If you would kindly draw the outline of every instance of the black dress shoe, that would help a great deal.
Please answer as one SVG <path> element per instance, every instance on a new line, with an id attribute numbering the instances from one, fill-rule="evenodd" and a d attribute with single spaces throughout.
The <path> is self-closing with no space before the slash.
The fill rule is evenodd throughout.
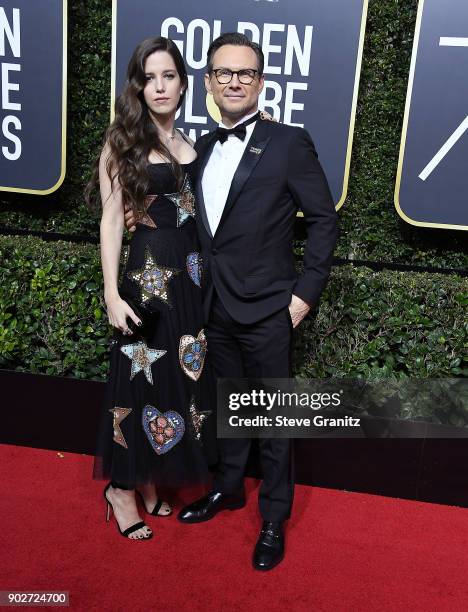
<path id="1" fill-rule="evenodd" d="M 186 523 L 196 523 L 210 520 L 219 512 L 227 509 L 232 510 L 239 509 L 245 506 L 245 499 L 244 495 L 230 495 L 212 491 L 198 500 L 182 508 L 177 517 L 179 521 Z"/>
<path id="2" fill-rule="evenodd" d="M 258 570 L 267 571 L 272 569 L 281 562 L 284 556 L 284 538 L 282 524 L 281 522 L 272 522 L 264 521 L 257 543 L 254 550 L 253 561 L 253 567 Z"/>

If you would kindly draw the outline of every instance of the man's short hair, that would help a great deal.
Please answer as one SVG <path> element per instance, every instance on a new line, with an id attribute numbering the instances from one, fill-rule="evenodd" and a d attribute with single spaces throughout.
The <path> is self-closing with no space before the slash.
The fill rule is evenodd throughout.
<path id="1" fill-rule="evenodd" d="M 260 76 L 263 74 L 264 64 L 264 55 L 260 45 L 250 40 L 243 34 L 235 32 L 228 33 L 225 33 L 221 35 L 212 42 L 208 50 L 207 57 L 207 72 L 211 73 L 213 66 L 213 58 L 216 51 L 223 46 L 228 45 L 243 46 L 251 48 L 255 53 L 257 57 L 257 68 Z"/>

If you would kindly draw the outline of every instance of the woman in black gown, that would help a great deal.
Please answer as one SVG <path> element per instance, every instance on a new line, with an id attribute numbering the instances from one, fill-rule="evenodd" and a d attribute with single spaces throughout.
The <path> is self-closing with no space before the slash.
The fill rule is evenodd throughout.
<path id="1" fill-rule="evenodd" d="M 160 516 L 172 513 L 168 504 L 158 499 L 156 488 L 159 484 L 175 487 L 209 480 L 208 464 L 215 460 L 215 446 L 212 381 L 207 361 L 200 292 L 202 264 L 196 239 L 194 185 L 196 166 L 196 155 L 188 138 L 174 128 L 175 115 L 184 98 L 188 80 L 183 60 L 175 44 L 169 39 L 160 37 L 143 41 L 136 49 L 129 63 L 126 88 L 116 102 L 116 116 L 106 135 L 105 144 L 88 189 L 88 195 L 99 180 L 102 201 L 101 254 L 104 279 L 104 296 L 110 322 L 115 329 L 111 352 L 110 369 L 94 474 L 97 478 L 111 478 L 104 492 L 107 505 L 107 518 L 112 508 L 121 534 L 132 539 L 149 539 L 153 533 L 138 514 L 135 491 L 140 494 L 147 513 Z M 124 204 L 131 206 L 138 221 L 131 243 L 121 282 L 118 287 L 118 272 L 124 222 Z"/>

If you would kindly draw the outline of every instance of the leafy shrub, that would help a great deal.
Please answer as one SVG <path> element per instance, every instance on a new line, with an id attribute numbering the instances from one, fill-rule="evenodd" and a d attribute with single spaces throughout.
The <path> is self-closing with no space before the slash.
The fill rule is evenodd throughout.
<path id="1" fill-rule="evenodd" d="M 360 376 L 368 378 L 405 377 L 433 378 L 466 376 L 468 324 L 466 320 L 466 308 L 468 304 L 468 279 L 447 275 L 387 271 L 378 272 L 346 265 L 334 269 L 316 320 L 302 323 L 296 334 L 295 371 L 297 376 L 314 378 Z M 111 334 L 102 298 L 102 279 L 98 246 L 44 241 L 38 238 L 7 236 L 0 239 L 0 368 L 83 378 L 104 379 L 107 372 L 107 351 Z"/>

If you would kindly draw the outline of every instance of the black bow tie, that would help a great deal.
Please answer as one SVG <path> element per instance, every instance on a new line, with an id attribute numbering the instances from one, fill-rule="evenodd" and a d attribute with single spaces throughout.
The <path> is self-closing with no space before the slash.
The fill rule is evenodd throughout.
<path id="1" fill-rule="evenodd" d="M 230 129 L 219 127 L 216 130 L 216 139 L 219 140 L 223 144 L 227 139 L 229 135 L 234 135 L 240 139 L 240 140 L 244 141 L 247 133 L 246 126 L 258 120 L 259 113 L 257 113 L 246 121 Z"/>
<path id="2" fill-rule="evenodd" d="M 244 141 L 247 133 L 246 128 L 244 124 L 241 124 L 233 128 L 229 129 L 218 127 L 216 131 L 217 139 L 223 144 L 227 139 L 229 135 L 234 135 L 240 139 L 240 140 Z"/>

